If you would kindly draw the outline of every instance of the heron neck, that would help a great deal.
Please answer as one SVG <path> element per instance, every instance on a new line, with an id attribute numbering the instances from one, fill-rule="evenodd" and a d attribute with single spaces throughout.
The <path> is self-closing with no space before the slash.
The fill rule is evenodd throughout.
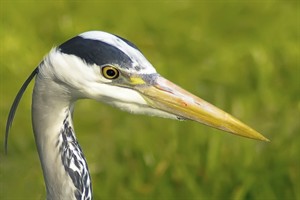
<path id="1" fill-rule="evenodd" d="M 90 177 L 86 161 L 79 145 L 76 139 L 72 121 L 72 117 L 73 103 L 64 89 L 54 82 L 37 76 L 33 93 L 32 110 L 32 119 L 35 138 L 42 168 L 47 191 L 47 199 L 86 199 L 91 196 L 92 191 Z"/>

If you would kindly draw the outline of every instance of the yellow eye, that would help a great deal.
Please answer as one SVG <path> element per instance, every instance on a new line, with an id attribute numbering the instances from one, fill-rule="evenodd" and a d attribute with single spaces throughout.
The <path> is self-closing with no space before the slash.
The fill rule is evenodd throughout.
<path id="1" fill-rule="evenodd" d="M 102 68 L 102 73 L 105 78 L 110 79 L 110 80 L 115 79 L 119 77 L 119 71 L 115 68 L 111 66 L 105 66 L 103 67 Z"/>

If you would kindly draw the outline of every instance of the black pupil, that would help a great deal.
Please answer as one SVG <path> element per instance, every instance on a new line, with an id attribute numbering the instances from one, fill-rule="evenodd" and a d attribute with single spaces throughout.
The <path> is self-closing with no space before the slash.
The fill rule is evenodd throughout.
<path id="1" fill-rule="evenodd" d="M 114 70 L 110 69 L 109 68 L 106 72 L 108 76 L 113 77 L 117 74 L 116 73 Z"/>

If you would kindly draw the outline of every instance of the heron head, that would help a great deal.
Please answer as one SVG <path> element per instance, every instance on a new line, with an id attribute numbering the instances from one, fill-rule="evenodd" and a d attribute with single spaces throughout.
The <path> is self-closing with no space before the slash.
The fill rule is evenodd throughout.
<path id="1" fill-rule="evenodd" d="M 52 73 L 59 82 L 66 84 L 72 90 L 73 98 L 90 98 L 107 103 L 124 110 L 134 113 L 145 114 L 176 119 L 187 119 L 196 121 L 237 135 L 260 140 L 269 141 L 265 137 L 227 113 L 176 85 L 159 75 L 155 69 L 136 46 L 130 42 L 120 37 L 108 33 L 97 31 L 89 31 L 81 34 L 67 41 L 53 50 L 47 58 L 55 68 Z M 42 68 L 40 73 L 44 73 Z"/>

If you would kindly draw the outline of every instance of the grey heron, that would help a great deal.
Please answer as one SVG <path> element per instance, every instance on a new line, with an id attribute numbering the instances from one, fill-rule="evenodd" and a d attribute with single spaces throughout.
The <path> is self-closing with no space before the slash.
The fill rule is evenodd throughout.
<path id="1" fill-rule="evenodd" d="M 92 192 L 91 179 L 86 160 L 75 136 L 72 119 L 74 104 L 78 99 L 92 99 L 106 103 L 131 113 L 143 114 L 181 120 L 191 120 L 241 136 L 264 141 L 269 141 L 264 136 L 225 112 L 183 89 L 159 75 L 151 64 L 134 44 L 123 38 L 109 33 L 98 31 L 90 31 L 81 34 L 52 49 L 26 80 L 19 91 L 13 103 L 7 120 L 5 140 L 5 150 L 7 151 L 8 134 L 19 102 L 29 83 L 35 76 L 35 83 L 32 96 L 32 120 L 34 135 L 44 177 L 47 195 L 47 199 L 78 199 L 92 199 Z"/>

